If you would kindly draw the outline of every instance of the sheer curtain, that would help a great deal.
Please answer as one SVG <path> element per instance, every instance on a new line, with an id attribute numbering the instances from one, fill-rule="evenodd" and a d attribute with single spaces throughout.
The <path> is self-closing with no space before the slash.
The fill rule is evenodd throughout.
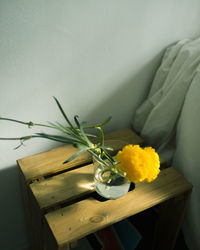
<path id="1" fill-rule="evenodd" d="M 192 40 L 186 39 L 178 42 L 168 47 L 163 57 L 162 63 L 157 71 L 148 96 L 144 103 L 137 109 L 132 125 L 134 129 L 144 138 L 147 143 L 155 147 L 163 158 L 170 162 L 173 162 L 174 167 L 178 169 L 194 186 L 183 227 L 184 234 L 188 247 L 192 250 L 200 249 L 200 218 L 199 214 L 200 208 L 200 133 L 200 79 L 200 38 Z"/>

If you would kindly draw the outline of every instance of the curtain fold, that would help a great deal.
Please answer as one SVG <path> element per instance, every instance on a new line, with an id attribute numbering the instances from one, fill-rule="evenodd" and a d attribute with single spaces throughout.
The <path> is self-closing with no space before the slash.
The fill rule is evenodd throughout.
<path id="1" fill-rule="evenodd" d="M 172 163 L 175 168 L 184 175 L 189 182 L 194 185 L 183 226 L 184 237 L 190 250 L 200 250 L 200 160 L 200 97 L 200 38 L 192 40 L 186 39 L 178 42 L 172 45 L 167 48 L 160 66 L 157 71 L 147 98 L 144 102 L 137 110 L 132 124 L 134 129 L 144 138 L 146 142 L 156 148 L 161 157 Z"/>
<path id="2" fill-rule="evenodd" d="M 200 59 L 200 39 L 192 40 L 185 39 L 167 48 L 160 66 L 154 78 L 150 92 L 146 100 L 137 110 L 132 124 L 134 129 L 144 138 L 146 142 L 156 147 L 161 156 L 167 160 L 171 160 L 173 155 L 174 147 L 174 136 L 177 124 L 187 92 L 199 69 Z"/>

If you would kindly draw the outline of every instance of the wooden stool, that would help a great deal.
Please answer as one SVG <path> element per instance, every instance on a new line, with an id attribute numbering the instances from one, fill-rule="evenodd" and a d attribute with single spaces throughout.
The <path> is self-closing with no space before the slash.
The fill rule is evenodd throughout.
<path id="1" fill-rule="evenodd" d="M 77 158 L 67 164 L 62 163 L 78 150 L 72 146 L 68 145 L 63 147 L 53 149 L 49 151 L 18 160 L 21 186 L 22 188 L 28 228 L 31 242 L 31 249 L 36 250 L 44 250 L 69 249 L 73 246 L 75 241 L 93 232 L 159 204 L 159 217 L 155 239 L 154 249 L 161 250 L 168 250 L 173 249 L 183 218 L 188 198 L 193 186 L 172 167 L 162 170 L 156 180 L 151 183 L 138 183 L 134 190 L 130 191 L 123 197 L 116 200 L 109 200 L 102 202 L 96 199 L 93 181 L 93 167 L 91 157 L 88 153 L 84 153 Z M 128 144 L 140 144 L 144 141 L 139 137 L 130 129 L 126 129 L 105 135 L 105 138 L 114 149 L 115 153 L 123 146 L 123 140 Z"/>

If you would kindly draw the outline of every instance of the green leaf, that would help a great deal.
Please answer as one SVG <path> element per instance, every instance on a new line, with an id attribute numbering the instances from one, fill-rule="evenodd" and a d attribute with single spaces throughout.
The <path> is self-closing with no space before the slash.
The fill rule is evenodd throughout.
<path id="1" fill-rule="evenodd" d="M 62 114 L 67 122 L 70 126 L 72 128 L 75 130 L 74 126 L 72 124 L 65 113 L 61 105 L 57 99 L 56 97 L 53 97 L 57 104 Z"/>
<path id="2" fill-rule="evenodd" d="M 90 134 L 86 133 L 84 134 L 88 137 L 95 137 L 96 139 L 97 136 L 93 134 Z"/>
<path id="3" fill-rule="evenodd" d="M 81 154 L 85 152 L 90 148 L 88 147 L 84 149 L 82 149 L 73 155 L 67 160 L 64 162 L 63 163 L 63 164 L 67 163 L 71 161 L 77 157 Z"/>
<path id="4" fill-rule="evenodd" d="M 97 125 L 89 126 L 85 126 L 84 129 L 90 129 L 104 126 L 105 125 L 113 118 L 111 116 L 109 117 L 101 123 Z"/>
<path id="5" fill-rule="evenodd" d="M 73 133 L 72 130 L 67 127 L 65 127 L 57 122 L 55 123 L 51 122 L 47 122 L 51 125 L 51 127 L 60 131 L 66 134 L 70 135 L 74 135 L 74 131 Z M 75 134 L 76 136 L 78 135 L 76 134 Z"/>
<path id="6" fill-rule="evenodd" d="M 74 119 L 76 124 L 78 128 L 79 133 L 82 138 L 87 144 L 89 147 L 93 147 L 93 144 L 92 143 L 87 136 L 84 131 L 83 126 L 79 123 L 77 114 L 75 117 L 74 115 Z"/>
<path id="7" fill-rule="evenodd" d="M 96 154 L 91 150 L 89 148 L 88 152 L 92 154 L 97 160 L 107 166 L 109 166 L 109 164 L 102 159 Z"/>
<path id="8" fill-rule="evenodd" d="M 78 118 L 78 115 L 75 115 L 74 118 L 74 120 L 78 128 L 80 129 L 80 125 L 81 126 L 78 120 L 79 116 Z"/>
<path id="9" fill-rule="evenodd" d="M 78 144 L 80 143 L 84 143 L 79 140 L 71 137 L 67 137 L 56 135 L 49 134 L 43 133 L 36 133 L 36 135 L 41 136 L 39 137 L 45 138 L 47 139 L 56 141 L 64 143 L 69 143 L 73 144 L 78 143 Z"/>
<path id="10" fill-rule="evenodd" d="M 115 161 L 109 153 L 104 150 L 103 152 L 104 152 L 106 158 L 112 163 L 116 162 Z"/>
<path id="11" fill-rule="evenodd" d="M 106 120 L 99 124 L 98 127 L 101 127 L 107 124 L 112 118 L 110 115 Z"/>
<path id="12" fill-rule="evenodd" d="M 75 147 L 79 149 L 90 149 L 87 145 L 81 144 L 74 144 Z"/>
<path id="13" fill-rule="evenodd" d="M 113 151 L 115 150 L 111 147 L 107 146 L 103 145 L 105 146 L 98 145 L 98 147 L 104 150 L 108 150 Z"/>
<path id="14" fill-rule="evenodd" d="M 104 134 L 102 128 L 98 127 L 96 128 L 98 129 L 100 133 L 99 134 L 100 140 L 100 144 L 103 148 L 104 146 Z"/>

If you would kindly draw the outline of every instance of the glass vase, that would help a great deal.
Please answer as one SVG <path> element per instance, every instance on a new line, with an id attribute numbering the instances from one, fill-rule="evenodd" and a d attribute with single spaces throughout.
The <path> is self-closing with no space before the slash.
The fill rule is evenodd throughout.
<path id="1" fill-rule="evenodd" d="M 107 166 L 106 165 L 99 161 L 95 159 L 93 159 L 94 165 L 94 182 L 96 190 L 97 193 L 101 196 L 107 199 L 115 199 L 119 198 L 123 196 L 129 191 L 130 185 L 130 181 L 123 177 L 109 161 Z"/>

